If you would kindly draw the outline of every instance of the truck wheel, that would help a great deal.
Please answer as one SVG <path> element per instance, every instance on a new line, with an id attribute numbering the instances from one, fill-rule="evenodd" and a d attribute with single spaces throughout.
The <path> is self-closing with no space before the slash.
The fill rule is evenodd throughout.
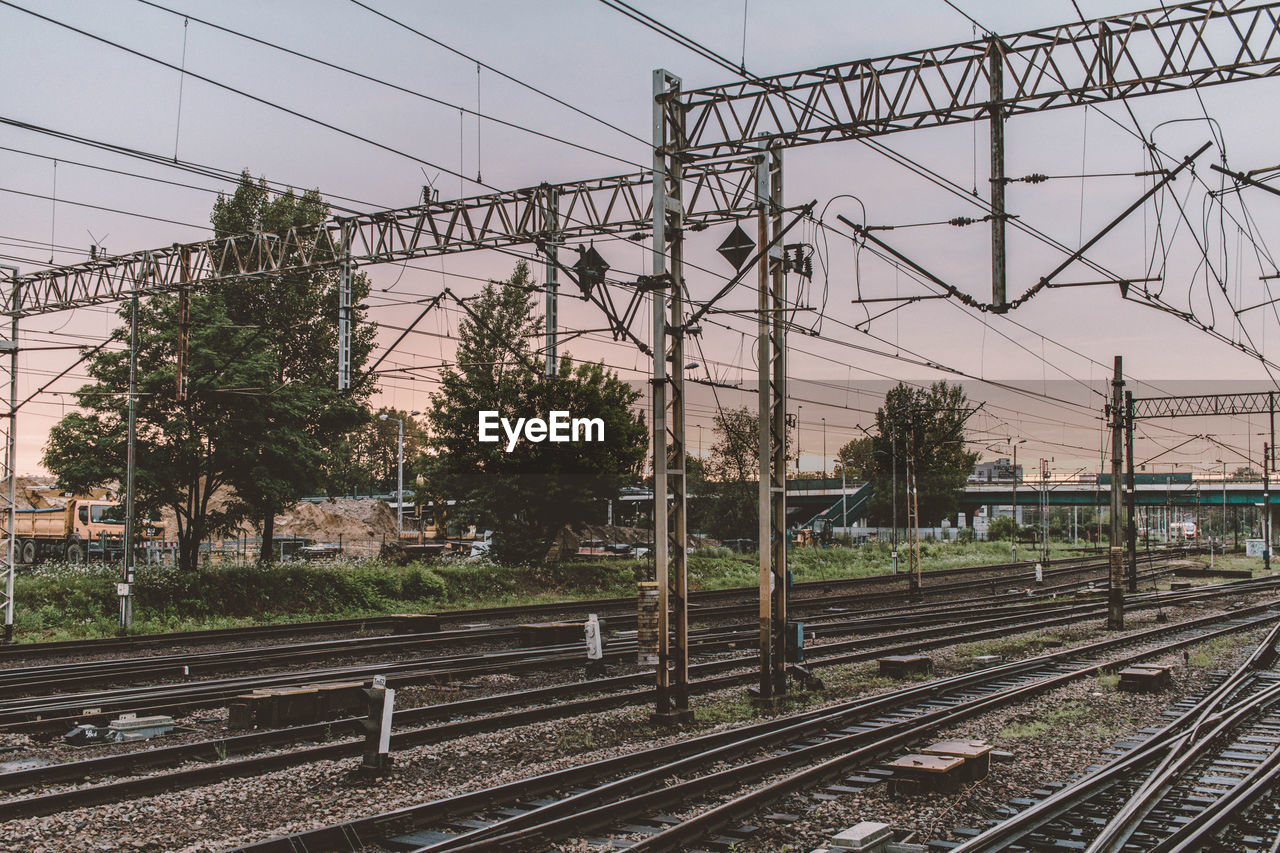
<path id="1" fill-rule="evenodd" d="M 83 544 L 77 542 L 68 543 L 65 553 L 66 560 L 71 563 L 80 563 L 84 562 L 85 556 Z"/>
<path id="2" fill-rule="evenodd" d="M 18 543 L 19 547 L 19 562 L 29 565 L 35 562 L 37 554 L 37 547 L 35 541 L 31 540 L 24 540 Z"/>

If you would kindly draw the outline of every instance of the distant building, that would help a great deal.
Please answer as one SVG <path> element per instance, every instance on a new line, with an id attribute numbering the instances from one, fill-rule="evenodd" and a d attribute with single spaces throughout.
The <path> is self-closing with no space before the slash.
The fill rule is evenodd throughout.
<path id="1" fill-rule="evenodd" d="M 1008 458 L 1000 458 L 993 461 L 975 464 L 973 472 L 968 478 L 969 483 L 1013 483 L 1015 475 L 1014 467 Z M 1019 465 L 1016 472 L 1018 482 L 1023 482 L 1023 466 Z"/>

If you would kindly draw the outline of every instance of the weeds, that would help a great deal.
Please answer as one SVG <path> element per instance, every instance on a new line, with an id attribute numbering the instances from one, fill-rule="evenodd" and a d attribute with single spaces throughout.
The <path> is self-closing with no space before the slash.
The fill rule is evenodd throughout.
<path id="1" fill-rule="evenodd" d="M 1102 738 L 1113 736 L 1118 730 L 1104 723 L 1089 724 L 1088 721 L 1095 716 L 1095 710 L 1089 702 L 1073 700 L 1051 709 L 1036 719 L 1011 723 L 1000 730 L 996 737 L 1000 741 L 1035 740 L 1051 733 L 1071 731 L 1081 735 Z"/>

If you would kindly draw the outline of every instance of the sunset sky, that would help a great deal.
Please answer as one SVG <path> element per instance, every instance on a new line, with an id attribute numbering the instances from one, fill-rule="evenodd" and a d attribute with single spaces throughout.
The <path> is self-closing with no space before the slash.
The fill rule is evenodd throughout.
<path id="1" fill-rule="evenodd" d="M 232 182 L 65 139 L 68 134 L 234 175 L 240 170 L 300 189 L 318 188 L 338 207 L 362 211 L 413 205 L 429 182 L 442 199 L 637 171 L 651 166 L 651 71 L 662 67 L 683 78 L 685 89 L 734 81 L 733 74 L 598 2 L 336 0 L 254 2 L 24 0 L 0 5 L 0 73 L 0 257 L 23 272 L 85 260 L 92 242 L 115 254 L 207 238 L 210 204 Z M 988 226 L 921 225 L 982 214 L 977 207 L 856 141 L 788 149 L 784 167 L 786 204 L 814 202 L 822 224 L 804 222 L 793 232 L 816 249 L 813 282 L 790 278 L 790 297 L 803 306 L 791 336 L 792 411 L 800 411 L 801 468 L 814 470 L 830 464 L 838 447 L 871 423 L 886 387 L 899 380 L 963 379 L 971 399 L 989 403 L 970 425 L 984 459 L 1009 454 L 987 448 L 1025 437 L 1018 461 L 1048 458 L 1063 476 L 1099 464 L 1101 396 L 1115 355 L 1122 355 L 1136 396 L 1278 388 L 1260 361 L 1178 317 L 1122 300 L 1116 286 L 1051 289 L 1007 316 L 983 315 L 952 300 L 920 301 L 865 323 L 890 306 L 852 300 L 933 293 L 907 272 L 854 245 L 838 218 L 898 228 L 877 235 L 959 289 L 986 300 L 990 295 Z M 1248 172 L 1280 164 L 1280 80 L 1270 79 L 1012 118 L 1007 127 L 1007 175 L 1050 175 L 1048 182 L 1009 184 L 1007 209 L 1022 221 L 1074 249 L 1131 204 L 1152 184 L 1141 133 L 1173 162 L 1211 141 L 1194 170 L 1134 213 L 1087 256 L 1123 277 L 1158 278 L 1166 303 L 1273 359 L 1280 325 L 1276 304 L 1235 316 L 1233 312 L 1269 300 L 1280 199 L 1257 188 L 1236 193 L 1210 163 Z M 970 40 L 982 31 L 944 0 L 785 2 L 778 0 L 662 0 L 634 5 L 760 76 Z M 476 252 L 367 268 L 373 282 L 370 317 L 389 326 L 403 326 L 443 284 L 464 295 L 512 271 L 512 254 Z M 689 376 L 739 388 L 700 388 L 692 395 L 690 446 L 696 450 L 700 425 L 708 447 L 715 406 L 753 405 L 754 317 L 722 313 L 708 319 Z M 1143 424 L 1136 455 L 1202 472 L 1260 457 L 1265 417 Z M 22 320 L 21 400 L 74 361 L 73 345 L 97 345 L 118 321 L 112 309 L 100 306 Z M 879 141 L 970 192 L 989 195 L 987 125 L 973 123 L 887 135 Z M 70 409 L 85 373 L 78 367 L 20 411 L 18 472 L 37 472 L 48 428 Z M 985 28 L 1004 34 L 1079 20 L 1070 0 L 1018 3 L 970 0 L 955 3 Z M 451 307 L 435 312 L 387 359 L 388 367 L 449 360 L 460 314 Z M 710 297 L 733 271 L 714 251 L 731 225 L 689 236 L 687 282 L 694 299 Z M 1062 252 L 1010 228 L 1008 293 L 1016 297 L 1062 260 Z M 566 345 L 576 358 L 603 360 L 628 379 L 642 382 L 650 367 L 636 347 L 593 332 Z M 647 243 L 607 238 L 595 243 L 620 281 L 650 271 Z M 424 409 L 435 386 L 428 372 L 415 379 L 385 379 L 377 404 Z M 379 85 L 216 29 L 212 23 L 401 87 Z M 596 309 L 566 298 L 559 318 L 566 329 L 599 328 Z M 1078 0 L 1087 18 L 1146 9 L 1138 2 Z M 145 59 L 151 56 L 261 99 L 262 103 Z M 579 109 L 578 113 L 476 64 L 473 59 Z M 550 139 L 459 112 L 458 106 L 548 135 Z M 1063 282 L 1096 279 L 1098 274 L 1079 265 L 1063 273 Z M 750 309 L 754 297 L 742 288 L 724 306 Z M 271 105 L 323 121 L 369 141 L 321 127 Z M 634 331 L 649 338 L 649 315 L 643 310 Z M 399 332 L 384 328 L 378 340 L 386 347 Z M 12 125 L 37 125 L 64 138 Z M 372 10 L 421 31 L 416 35 Z"/>

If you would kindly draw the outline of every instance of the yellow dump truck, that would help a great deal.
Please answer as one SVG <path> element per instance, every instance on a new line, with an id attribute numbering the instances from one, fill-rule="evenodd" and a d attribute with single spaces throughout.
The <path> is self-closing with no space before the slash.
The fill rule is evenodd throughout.
<path id="1" fill-rule="evenodd" d="M 112 559 L 120 557 L 123 552 L 124 514 L 122 507 L 116 501 L 77 499 L 68 502 L 65 506 L 45 509 L 20 509 L 16 511 L 16 562 L 30 566 L 45 559 L 65 559 L 72 562 L 81 562 L 91 556 Z M 163 527 L 154 522 L 144 521 L 139 524 L 138 542 L 164 538 Z"/>

